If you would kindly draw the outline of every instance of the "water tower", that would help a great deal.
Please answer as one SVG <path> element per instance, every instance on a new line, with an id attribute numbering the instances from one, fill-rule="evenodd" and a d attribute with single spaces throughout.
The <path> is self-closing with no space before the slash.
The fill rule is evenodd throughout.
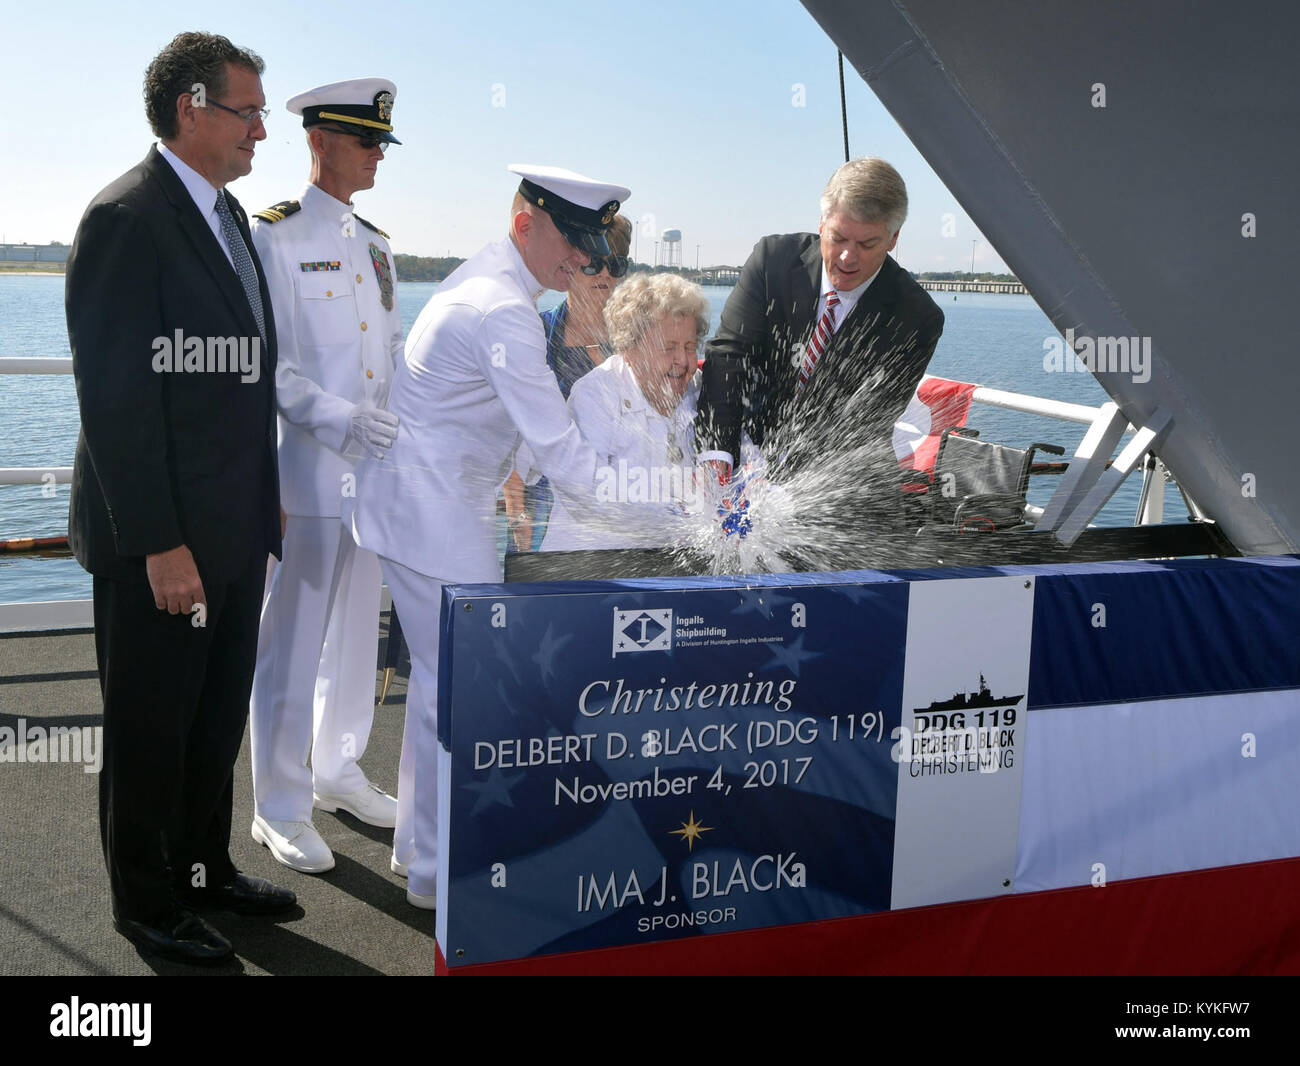
<path id="1" fill-rule="evenodd" d="M 680 229 L 667 229 L 662 232 L 661 238 L 664 248 L 664 265 L 671 267 L 681 267 L 682 263 L 681 257 L 682 251 L 681 243 L 682 235 Z"/>

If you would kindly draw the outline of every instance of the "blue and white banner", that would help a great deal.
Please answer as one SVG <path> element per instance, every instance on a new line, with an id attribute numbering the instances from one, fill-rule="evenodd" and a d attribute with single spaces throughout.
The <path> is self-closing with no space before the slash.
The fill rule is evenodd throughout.
<path id="1" fill-rule="evenodd" d="M 722 578 L 446 588 L 439 715 L 442 803 L 439 938 L 450 966 L 766 927 L 1036 889 L 1177 870 L 1300 853 L 1295 820 L 1279 821 L 1300 800 L 1300 568 L 1293 560 L 1199 562 L 784 576 L 737 585 Z"/>

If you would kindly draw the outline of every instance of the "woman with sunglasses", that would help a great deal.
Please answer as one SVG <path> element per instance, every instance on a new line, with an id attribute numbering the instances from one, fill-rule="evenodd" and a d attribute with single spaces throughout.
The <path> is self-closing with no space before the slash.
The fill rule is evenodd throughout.
<path id="1" fill-rule="evenodd" d="M 607 359 L 613 352 L 608 340 L 603 311 L 618 282 L 627 274 L 632 233 L 631 221 L 618 214 L 605 235 L 612 254 L 605 257 L 594 257 L 573 280 L 566 298 L 554 308 L 541 313 L 547 340 L 547 360 L 566 399 L 576 381 Z M 505 552 L 539 550 L 552 504 L 552 495 L 546 479 L 527 487 L 517 473 L 512 473 L 503 488 L 508 531 Z"/>
<path id="2" fill-rule="evenodd" d="M 541 314 L 547 337 L 547 357 L 565 398 L 569 397 L 573 384 L 612 354 L 602 313 L 618 281 L 625 276 L 630 265 L 628 255 L 631 239 L 631 222 L 619 214 L 606 234 L 612 255 L 595 258 L 574 278 L 566 298 L 558 306 Z"/>

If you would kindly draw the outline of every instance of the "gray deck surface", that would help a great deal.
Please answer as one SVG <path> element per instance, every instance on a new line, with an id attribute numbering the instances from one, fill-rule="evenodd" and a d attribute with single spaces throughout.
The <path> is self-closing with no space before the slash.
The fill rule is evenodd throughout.
<path id="1" fill-rule="evenodd" d="M 336 855 L 336 869 L 322 875 L 304 875 L 280 865 L 250 837 L 253 798 L 247 732 L 236 768 L 231 854 L 240 869 L 296 891 L 301 912 L 273 922 L 219 913 L 204 916 L 235 944 L 236 961 L 210 970 L 143 956 L 112 928 L 108 881 L 99 841 L 96 775 L 78 764 L 0 762 L 0 975 L 280 974 L 291 975 L 433 974 L 435 913 L 414 909 L 405 900 L 405 882 L 389 871 L 393 831 L 371 828 L 345 814 L 315 813 L 314 823 Z M 92 633 L 83 631 L 48 634 L 0 634 L 0 724 L 15 730 L 21 717 L 28 727 L 95 726 L 102 721 Z M 376 709 L 373 733 L 362 764 L 371 780 L 395 795 L 409 662 L 405 659 L 383 705 Z M 386 617 L 381 633 L 381 657 L 386 641 Z"/>

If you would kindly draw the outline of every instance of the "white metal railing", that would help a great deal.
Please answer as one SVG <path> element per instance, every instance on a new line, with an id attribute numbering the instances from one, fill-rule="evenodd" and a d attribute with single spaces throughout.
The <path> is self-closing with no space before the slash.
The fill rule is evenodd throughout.
<path id="1" fill-rule="evenodd" d="M 1025 413 L 1037 414 L 1064 421 L 1086 424 L 1090 424 L 1097 418 L 1098 408 L 980 386 L 972 393 L 972 402 Z M 33 358 L 8 357 L 0 359 L 0 374 L 64 374 L 72 372 L 72 358 Z M 0 485 L 37 484 L 44 482 L 46 474 L 53 473 L 58 484 L 70 483 L 72 471 L 70 467 L 24 468 L 0 467 Z"/>
<path id="2" fill-rule="evenodd" d="M 1097 419 L 1100 408 L 976 385 L 971 397 L 972 402 L 1014 411 L 1040 415 L 1064 421 L 1090 425 Z M 0 374 L 67 374 L 72 372 L 72 359 L 68 357 L 0 357 Z M 37 484 L 44 482 L 48 474 L 53 474 L 58 484 L 70 483 L 72 467 L 42 467 L 36 468 L 0 467 L 0 485 Z M 1136 432 L 1130 424 L 1126 432 Z"/>
<path id="3" fill-rule="evenodd" d="M 89 599 L 19 603 L 0 603 L 0 633 L 10 632 L 76 629 L 93 627 L 93 601 Z"/>
<path id="4" fill-rule="evenodd" d="M 71 357 L 0 357 L 0 374 L 63 374 L 72 373 L 73 361 Z"/>
<path id="5" fill-rule="evenodd" d="M 57 630 L 93 627 L 93 602 L 87 598 L 78 600 L 18 603 L 0 603 L 0 632 Z M 72 373 L 74 363 L 70 357 L 0 357 L 0 375 L 63 375 Z M 71 481 L 73 467 L 50 467 L 36 468 L 0 467 L 0 485 L 44 484 L 48 475 L 53 473 L 56 483 L 65 484 Z"/>
<path id="6" fill-rule="evenodd" d="M 93 628 L 93 599 L 79 599 L 63 601 L 0 603 L 0 634 L 27 631 L 39 631 Z M 381 613 L 391 610 L 392 600 L 388 587 L 384 585 L 382 589 L 380 609 Z"/>
<path id="7" fill-rule="evenodd" d="M 72 373 L 73 365 L 72 357 L 0 357 L 0 375 L 59 375 Z M 38 468 L 0 467 L 0 485 L 40 484 L 45 482 L 47 474 L 53 473 L 56 483 L 65 484 L 70 483 L 73 467 L 48 467 Z"/>
<path id="8" fill-rule="evenodd" d="M 1019 412 L 1042 415 L 1060 420 L 1092 425 L 1101 409 L 1093 407 L 1024 394 L 977 386 L 972 394 L 971 401 Z M 1134 430 L 1130 424 L 1129 433 Z"/>
<path id="9" fill-rule="evenodd" d="M 73 467 L 48 467 L 42 468 L 0 467 L 0 485 L 40 484 L 45 482 L 45 475 L 50 474 L 54 475 L 56 483 L 63 484 L 70 483 L 73 471 Z"/>
<path id="10" fill-rule="evenodd" d="M 1100 408 L 976 385 L 971 397 L 972 402 L 1019 412 L 1040 415 L 1060 420 L 1090 425 L 1097 419 Z M 67 374 L 72 372 L 73 360 L 69 357 L 0 357 L 0 374 Z M 60 484 L 70 482 L 72 467 L 19 468 L 15 467 L 0 467 L 0 485 L 43 483 L 46 474 L 53 473 Z M 1136 432 L 1135 427 L 1130 424 L 1126 432 Z"/>
<path id="11" fill-rule="evenodd" d="M 17 603 L 0 603 L 0 632 L 57 630 L 92 627 L 93 623 L 93 601 L 88 599 Z M 73 373 L 73 362 L 70 357 L 0 357 L 0 375 L 60 375 Z M 66 484 L 71 481 L 73 467 L 0 467 L 0 485 L 44 484 L 48 474 L 53 474 L 57 483 Z M 381 606 L 386 611 L 391 605 L 391 599 L 385 585 Z"/>

